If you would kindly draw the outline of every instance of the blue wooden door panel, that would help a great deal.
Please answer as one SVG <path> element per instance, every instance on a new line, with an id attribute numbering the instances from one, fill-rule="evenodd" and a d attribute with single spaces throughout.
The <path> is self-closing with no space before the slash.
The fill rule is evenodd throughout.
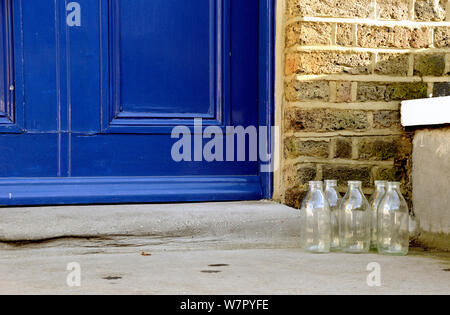
<path id="1" fill-rule="evenodd" d="M 57 51 L 55 43 L 55 11 L 54 2 L 49 0 L 37 1 L 31 6 L 22 6 L 22 1 L 16 0 L 1 0 L 0 5 L 0 100 L 0 174 L 0 178 L 37 177 L 57 177 L 59 160 L 58 153 L 59 136 L 58 111 L 58 86 L 57 79 L 58 75 L 56 61 Z M 38 18 L 23 18 L 36 16 L 36 12 L 46 12 Z M 10 198 L 11 190 L 2 197 Z"/>
<path id="2" fill-rule="evenodd" d="M 92 134 L 97 133 L 101 131 L 101 119 L 102 115 L 101 110 L 102 98 L 110 92 L 101 88 L 103 82 L 101 81 L 102 67 L 108 64 L 109 55 L 101 56 L 98 47 L 101 43 L 99 39 L 103 36 L 103 32 L 107 34 L 109 29 L 101 29 L 100 25 L 105 24 L 104 17 L 99 14 L 101 5 L 99 1 L 83 0 L 79 2 L 82 9 L 82 27 L 67 27 L 64 14 L 60 18 L 60 24 L 61 32 L 65 35 L 60 38 L 61 53 L 64 60 L 61 60 L 67 72 L 63 77 L 65 90 L 61 90 L 66 99 L 67 114 L 62 118 L 67 120 L 67 130 L 69 135 L 73 132 Z M 65 1 L 60 1 L 60 11 L 65 12 Z"/>
<path id="3" fill-rule="evenodd" d="M 12 25 L 11 19 L 12 9 L 9 2 L 4 2 L 0 8 L 0 130 L 5 132 L 13 130 L 17 130 L 15 122 L 16 111 L 14 105 L 14 95 L 11 89 L 14 82 L 13 56 Z"/>
<path id="4" fill-rule="evenodd" d="M 56 39 L 58 30 L 55 20 L 62 12 L 58 12 L 54 1 L 50 0 L 30 1 L 9 0 L 14 3 L 14 18 L 22 20 L 22 29 L 14 32 L 14 41 L 23 40 L 23 50 L 15 52 L 15 63 L 23 61 L 23 86 L 17 86 L 16 94 L 24 93 L 23 101 L 25 108 L 25 124 L 24 129 L 30 132 L 58 132 L 60 128 L 59 117 L 64 101 L 59 97 L 60 81 L 60 66 L 57 62 L 60 56 Z M 38 11 L 40 13 L 39 18 L 35 18 Z M 22 74 L 16 73 L 16 77 Z"/>
<path id="5" fill-rule="evenodd" d="M 97 43 L 83 49 L 84 54 L 92 55 L 99 54 L 99 59 L 89 57 L 90 63 L 98 59 L 101 73 L 92 75 L 92 67 L 82 67 L 78 64 L 70 64 L 70 82 L 82 82 L 81 78 L 98 79 L 102 87 L 103 105 L 99 103 L 97 97 L 81 98 L 72 92 L 71 108 L 87 107 L 95 113 L 99 108 L 105 120 L 102 130 L 96 130 L 100 121 L 89 120 L 92 124 L 88 136 L 72 128 L 70 148 L 71 165 L 70 176 L 221 176 L 225 175 L 248 176 L 258 176 L 258 162 L 174 162 L 171 156 L 171 147 L 176 141 L 169 136 L 175 125 L 193 125 L 193 118 L 204 118 L 204 124 L 258 126 L 258 81 L 257 77 L 258 57 L 258 1 L 232 1 L 210 0 L 197 0 L 185 3 L 178 0 L 132 1 L 104 0 L 100 4 L 87 1 L 80 3 L 91 12 L 83 18 L 98 21 L 98 11 L 101 17 L 98 29 L 97 39 L 80 29 L 69 30 L 71 46 L 77 47 L 87 40 Z M 72 120 L 72 126 L 79 126 L 86 120 L 79 110 Z"/>
<path id="6" fill-rule="evenodd" d="M 44 134 L 0 134 L 0 178 L 15 177 L 56 177 L 58 174 L 58 134 Z"/>
<path id="7" fill-rule="evenodd" d="M 0 65 L 0 117 L 8 117 L 10 115 L 7 112 L 11 104 L 8 93 L 9 88 L 8 87 L 10 79 L 8 77 L 9 72 L 8 68 L 10 64 L 8 61 L 8 56 L 11 50 L 9 49 L 10 41 L 8 38 L 9 18 L 8 7 L 3 4 L 0 8 L 0 18 L 2 22 L 0 25 L 0 52 L 1 56 Z"/>
<path id="8" fill-rule="evenodd" d="M 102 64 L 102 89 L 110 92 L 104 96 L 102 109 L 103 131 L 117 133 L 129 132 L 133 133 L 168 132 L 174 124 L 192 125 L 194 118 L 204 118 L 205 124 L 216 125 L 223 125 L 230 122 L 230 45 L 231 1 L 219 0 L 194 0 L 180 4 L 180 0 L 134 1 L 104 0 L 100 9 L 102 18 L 100 40 Z"/>
<path id="9" fill-rule="evenodd" d="M 113 34 L 111 47 L 115 74 L 115 105 L 116 115 L 159 117 L 165 118 L 182 116 L 212 118 L 214 114 L 215 104 L 215 82 L 216 62 L 215 53 L 217 49 L 216 34 L 216 24 L 218 12 L 216 7 L 221 1 L 190 0 L 180 4 L 180 0 L 113 0 L 112 4 L 110 29 Z"/>
<path id="10" fill-rule="evenodd" d="M 186 125 L 193 129 L 194 119 L 202 117 L 204 126 L 258 126 L 260 110 L 258 71 L 259 59 L 258 40 L 260 0 L 218 0 L 79 0 L 81 11 L 81 25 L 69 27 L 66 22 L 68 0 L 0 0 L 2 7 L 0 13 L 0 159 L 0 205 L 136 202 L 196 201 L 258 199 L 263 196 L 259 162 L 174 162 L 171 156 L 172 145 L 178 140 L 171 138 L 171 130 L 178 125 Z"/>
<path id="11" fill-rule="evenodd" d="M 78 177 L 89 176 L 209 176 L 215 175 L 220 176 L 245 176 L 258 175 L 258 164 L 254 162 L 186 162 L 179 163 L 172 160 L 171 153 L 171 147 L 175 141 L 167 135 L 133 135 L 131 142 L 130 135 L 122 134 L 100 135 L 87 136 L 74 134 L 71 141 L 72 149 L 72 176 Z"/>

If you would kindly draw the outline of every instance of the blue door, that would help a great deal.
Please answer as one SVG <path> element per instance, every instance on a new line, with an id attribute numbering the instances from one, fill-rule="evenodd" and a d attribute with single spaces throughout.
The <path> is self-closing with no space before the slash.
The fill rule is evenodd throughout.
<path id="1" fill-rule="evenodd" d="M 211 161 L 195 149 L 195 142 L 204 149 L 211 137 L 202 137 L 207 130 L 222 131 L 226 135 L 228 126 L 259 126 L 261 116 L 259 68 L 260 63 L 259 22 L 260 7 L 258 0 L 81 0 L 77 1 L 49 0 L 1 0 L 0 46 L 0 205 L 196 201 L 261 199 L 265 192 L 259 162 L 252 157 L 246 145 L 246 159 L 226 159 L 227 152 Z M 191 133 L 191 153 L 187 145 L 177 151 L 173 149 L 183 135 L 174 133 L 177 127 Z M 173 151 L 183 155 L 183 161 L 173 157 Z M 233 150 L 239 151 L 236 143 Z"/>

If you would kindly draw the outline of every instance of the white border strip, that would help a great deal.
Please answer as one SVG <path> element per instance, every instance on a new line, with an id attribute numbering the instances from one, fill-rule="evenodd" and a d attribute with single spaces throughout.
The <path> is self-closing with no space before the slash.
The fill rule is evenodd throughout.
<path id="1" fill-rule="evenodd" d="M 442 97 L 426 99 L 403 101 L 401 107 L 401 121 L 403 126 L 420 126 L 431 125 L 450 124 L 450 96 Z"/>

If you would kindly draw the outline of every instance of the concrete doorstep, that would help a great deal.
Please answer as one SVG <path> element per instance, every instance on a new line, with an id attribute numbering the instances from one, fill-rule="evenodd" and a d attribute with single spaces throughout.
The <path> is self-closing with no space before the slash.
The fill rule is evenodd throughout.
<path id="1" fill-rule="evenodd" d="M 137 237 L 149 239 L 162 239 L 215 240 L 217 243 L 231 241 L 234 246 L 240 243 L 274 247 L 298 247 L 300 232 L 298 228 L 299 212 L 286 206 L 272 202 L 261 201 L 253 202 L 200 203 L 184 204 L 115 205 L 101 206 L 32 207 L 28 208 L 0 208 L 0 242 L 22 242 L 64 239 L 98 239 L 116 237 Z"/>
<path id="2" fill-rule="evenodd" d="M 350 255 L 339 253 L 316 255 L 305 253 L 299 247 L 298 211 L 276 203 L 263 201 L 258 202 L 209 203 L 191 204 L 13 208 L 0 209 L 0 294 L 450 294 L 450 255 L 413 250 L 408 257 L 387 257 L 374 254 L 362 255 Z M 78 275 L 80 282 L 73 281 Z"/>

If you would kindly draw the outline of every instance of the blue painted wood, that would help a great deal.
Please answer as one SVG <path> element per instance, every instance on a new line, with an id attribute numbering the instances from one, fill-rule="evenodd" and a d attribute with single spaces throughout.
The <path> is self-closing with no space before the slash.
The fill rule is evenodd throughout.
<path id="1" fill-rule="evenodd" d="M 0 134 L 0 178 L 41 177 L 56 177 L 58 169 L 58 134 L 42 134 L 29 133 L 25 134 Z"/>
<path id="2" fill-rule="evenodd" d="M 276 0 L 261 0 L 259 10 L 259 71 L 259 126 L 275 126 L 274 107 L 275 65 L 275 34 Z M 260 173 L 260 175 L 263 191 L 264 199 L 272 199 L 274 184 L 273 175 L 275 170 L 274 157 L 275 153 L 273 149 L 276 140 L 274 130 L 270 128 L 267 134 L 267 151 L 272 157 L 271 162 L 273 167 L 272 172 L 266 172 Z"/>
<path id="3" fill-rule="evenodd" d="M 218 29 L 222 1 L 191 0 L 180 4 L 180 0 L 135 0 L 131 2 L 119 0 L 112 0 L 110 12 L 110 29 L 113 34 L 111 48 L 114 88 L 113 114 L 127 113 L 128 117 L 148 117 L 177 118 L 181 116 L 215 118 L 216 94 L 220 93 L 217 83 L 221 65 L 217 61 L 216 55 L 221 48 L 220 37 L 221 33 Z"/>
<path id="4" fill-rule="evenodd" d="M 56 39 L 61 36 L 60 31 L 55 23 L 58 14 L 64 14 L 59 11 L 53 0 L 29 1 L 24 1 L 12 0 L 15 5 L 21 3 L 21 11 L 14 11 L 14 18 L 21 19 L 21 28 L 14 30 L 14 36 L 23 32 L 23 51 L 15 51 L 15 62 L 19 62 L 23 59 L 24 76 L 23 81 L 24 87 L 17 87 L 16 92 L 20 92 L 24 94 L 24 114 L 25 116 L 24 129 L 29 132 L 60 132 L 60 120 L 61 108 L 64 107 L 64 100 L 59 97 L 60 93 L 58 84 L 61 78 L 58 50 Z M 38 11 L 40 13 L 39 18 L 35 18 Z"/>
<path id="5" fill-rule="evenodd" d="M 12 5 L 10 1 L 4 1 L 0 3 L 0 132 L 11 133 L 21 132 L 20 128 L 16 123 L 16 110 L 14 104 L 14 74 L 13 41 L 12 31 L 13 27 L 12 20 Z"/>
<path id="6" fill-rule="evenodd" d="M 194 118 L 202 117 L 204 126 L 253 125 L 272 123 L 272 72 L 273 26 L 273 1 L 203 0 L 136 0 L 132 1 L 110 0 L 79 0 L 82 10 L 82 26 L 69 28 L 66 24 L 66 0 L 25 1 L 21 0 L 3 0 L 2 16 L 9 16 L 12 31 L 5 43 L 11 46 L 12 58 L 3 64 L 14 70 L 9 75 L 14 84 L 10 105 L 14 113 L 13 120 L 8 117 L 5 105 L 0 107 L 0 205 L 38 204 L 191 201 L 258 199 L 271 196 L 271 175 L 259 173 L 259 162 L 174 162 L 170 155 L 172 145 L 176 140 L 169 137 L 174 125 L 192 126 Z M 7 24 L 3 24 L 0 34 L 6 34 Z"/>
<path id="7" fill-rule="evenodd" d="M 104 99 L 102 110 L 104 132 L 156 133 L 163 132 L 167 133 L 170 128 L 158 128 L 159 126 L 192 125 L 194 118 L 203 118 L 205 125 L 229 126 L 231 111 L 230 87 L 231 71 L 230 62 L 231 44 L 231 1 L 217 0 L 194 0 L 180 5 L 179 0 L 158 0 L 154 1 L 140 0 L 130 5 L 118 0 L 109 0 L 103 2 L 100 14 L 103 22 L 101 43 L 103 66 L 107 68 L 103 73 L 104 91 L 109 91 L 109 99 Z M 236 16 L 233 20 L 237 21 L 241 18 Z M 252 43 L 248 42 L 246 47 L 251 47 Z"/>
<path id="8" fill-rule="evenodd" d="M 171 159 L 171 148 L 177 139 L 171 139 L 169 135 L 145 135 L 141 134 L 133 135 L 123 134 L 91 135 L 73 134 L 71 142 L 72 150 L 71 158 L 72 170 L 72 176 L 187 176 L 191 175 L 200 176 L 229 176 L 258 175 L 258 162 L 194 162 L 176 162 Z"/>
<path id="9" fill-rule="evenodd" d="M 32 205 L 59 204 L 91 204 L 164 202 L 188 202 L 221 201 L 256 200 L 262 198 L 260 191 L 260 178 L 256 176 L 247 176 L 245 177 L 220 177 L 208 178 L 186 177 L 158 178 L 145 177 L 139 178 L 126 177 L 116 178 L 89 178 L 41 179 L 4 180 L 0 181 L 0 205 L 10 206 L 22 204 Z"/>

